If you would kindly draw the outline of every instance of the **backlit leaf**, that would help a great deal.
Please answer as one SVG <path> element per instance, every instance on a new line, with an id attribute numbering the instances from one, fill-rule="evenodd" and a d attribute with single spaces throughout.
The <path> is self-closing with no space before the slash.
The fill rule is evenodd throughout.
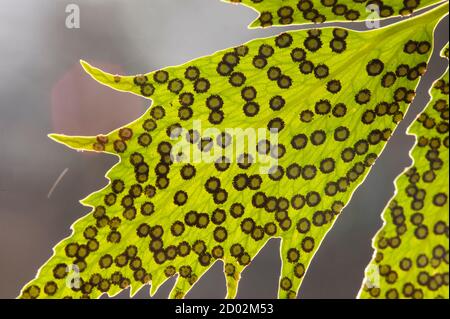
<path id="1" fill-rule="evenodd" d="M 373 244 L 376 251 L 373 259 L 366 270 L 366 279 L 360 294 L 360 298 L 449 298 L 449 205 L 448 201 L 449 191 L 449 131 L 449 76 L 448 68 L 443 77 L 435 82 L 430 92 L 432 98 L 425 109 L 411 126 L 408 132 L 414 135 L 417 141 L 411 153 L 414 162 L 396 181 L 397 192 L 383 213 L 384 225 L 375 238 Z M 442 55 L 448 57 L 448 44 Z"/>
<path id="2" fill-rule="evenodd" d="M 334 21 L 362 21 L 367 20 L 374 21 L 396 16 L 406 16 L 418 10 L 443 1 L 439 0 L 388 0 L 380 1 L 358 0 L 223 0 L 227 2 L 242 4 L 255 10 L 259 14 L 258 18 L 250 24 L 249 28 L 288 25 L 293 25 L 313 23 L 318 23 Z"/>
<path id="3" fill-rule="evenodd" d="M 307 267 L 325 235 L 368 172 L 410 104 L 431 53 L 434 27 L 449 8 L 445 5 L 424 15 L 384 29 L 362 32 L 331 28 L 285 33 L 275 37 L 257 40 L 176 66 L 137 76 L 121 76 L 109 74 L 82 62 L 84 69 L 96 80 L 115 89 L 151 98 L 153 102 L 148 111 L 138 120 L 108 134 L 90 137 L 50 136 L 55 140 L 75 149 L 111 153 L 119 157 L 121 161 L 106 174 L 111 183 L 103 189 L 87 197 L 82 203 L 92 207 L 92 212 L 74 223 L 73 234 L 55 247 L 54 254 L 22 292 L 21 297 L 97 297 L 104 293 L 114 295 L 130 285 L 132 295 L 150 281 L 152 295 L 169 277 L 179 274 L 170 297 L 183 297 L 215 261 L 223 260 L 229 298 L 235 297 L 242 272 L 271 237 L 282 237 L 281 256 L 283 261 L 279 293 L 279 298 L 292 298 L 296 296 Z M 73 285 L 75 274 L 65 270 L 73 263 L 80 269 L 80 288 Z"/>

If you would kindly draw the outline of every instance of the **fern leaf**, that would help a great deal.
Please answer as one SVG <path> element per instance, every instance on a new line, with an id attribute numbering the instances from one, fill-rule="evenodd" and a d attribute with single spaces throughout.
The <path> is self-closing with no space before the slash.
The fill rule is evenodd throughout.
<path id="1" fill-rule="evenodd" d="M 432 99 L 408 130 L 417 140 L 411 153 L 414 163 L 396 179 L 396 193 L 383 213 L 384 225 L 374 239 L 373 245 L 376 250 L 373 259 L 366 270 L 366 276 L 359 298 L 449 298 L 449 241 L 448 237 L 449 217 L 449 205 L 448 201 L 449 191 L 449 149 L 449 76 L 448 68 L 445 74 L 435 82 L 430 91 Z M 441 54 L 448 58 L 448 44 Z"/>
<path id="2" fill-rule="evenodd" d="M 316 250 L 357 187 L 364 179 L 414 97 L 416 87 L 430 57 L 435 25 L 448 11 L 447 4 L 422 16 L 379 30 L 360 32 L 333 28 L 285 33 L 270 38 L 260 39 L 176 66 L 137 76 L 111 75 L 82 62 L 83 67 L 96 80 L 115 89 L 151 98 L 154 103 L 141 118 L 104 136 L 82 137 L 51 135 L 53 139 L 74 149 L 110 153 L 121 159 L 106 175 L 111 182 L 103 189 L 87 197 L 81 203 L 92 207 L 92 212 L 74 223 L 72 235 L 55 246 L 53 256 L 42 266 L 36 277 L 23 288 L 21 298 L 98 297 L 106 292 L 110 297 L 131 286 L 131 296 L 150 282 L 152 295 L 169 277 L 178 276 L 171 298 L 183 298 L 215 261 L 223 261 L 229 299 L 236 296 L 241 273 L 270 238 L 282 238 L 281 254 L 283 261 L 279 292 L 279 298 L 296 298 L 304 274 Z"/>
<path id="3" fill-rule="evenodd" d="M 398 0 L 371 1 L 363 0 L 259 0 L 222 0 L 225 2 L 244 5 L 251 8 L 256 11 L 259 15 L 248 27 L 251 28 L 316 23 L 320 23 L 334 21 L 361 21 L 368 20 L 372 22 L 396 16 L 407 16 L 418 10 L 422 9 L 443 1 L 440 0 L 406 0 L 402 1 Z"/>

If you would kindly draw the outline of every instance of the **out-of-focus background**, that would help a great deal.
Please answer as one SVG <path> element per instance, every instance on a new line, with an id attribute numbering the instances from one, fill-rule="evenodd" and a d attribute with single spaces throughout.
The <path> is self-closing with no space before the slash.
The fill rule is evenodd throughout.
<path id="1" fill-rule="evenodd" d="M 80 205 L 78 201 L 106 184 L 105 173 L 116 161 L 112 156 L 75 152 L 51 141 L 46 134 L 53 132 L 75 135 L 93 135 L 110 131 L 139 117 L 147 107 L 147 101 L 133 95 L 117 92 L 99 84 L 83 73 L 78 61 L 82 58 L 111 73 L 135 74 L 182 63 L 255 38 L 277 34 L 287 29 L 298 29 L 300 27 L 247 30 L 247 26 L 257 15 L 248 8 L 223 3 L 218 0 L 88 0 L 67 1 L 59 0 L 0 0 L 0 178 L 0 298 L 15 298 L 24 284 L 34 277 L 36 271 L 50 256 L 54 245 L 69 234 L 72 222 L 87 213 L 88 209 Z M 428 101 L 427 87 L 444 71 L 445 63 L 435 52 L 410 111 L 365 182 L 357 191 L 316 254 L 302 286 L 300 298 L 354 298 L 359 290 L 364 270 L 372 255 L 371 239 L 382 224 L 380 213 L 394 191 L 393 179 L 411 162 L 408 153 L 414 138 L 406 136 L 405 129 Z M 277 240 L 271 240 L 243 274 L 238 298 L 276 298 L 280 264 Z M 189 298 L 224 298 L 225 284 L 221 270 L 221 264 L 217 263 L 202 279 L 189 294 Z M 80 7 L 80 29 L 66 29 L 66 6 L 72 2 Z M 436 45 L 439 50 L 448 39 L 448 17 L 437 27 Z M 155 297 L 165 299 L 174 280 L 166 283 Z M 66 172 L 52 193 L 48 196 L 53 184 L 64 171 Z M 148 289 L 143 289 L 136 297 L 148 298 Z M 127 291 L 117 296 L 125 299 Z M 360 29 L 365 27 L 360 23 L 354 26 Z"/>

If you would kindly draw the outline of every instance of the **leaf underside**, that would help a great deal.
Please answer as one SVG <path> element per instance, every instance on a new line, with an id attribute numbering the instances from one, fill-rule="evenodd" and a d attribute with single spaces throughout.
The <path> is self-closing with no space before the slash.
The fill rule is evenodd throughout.
<path id="1" fill-rule="evenodd" d="M 81 203 L 92 207 L 92 212 L 74 223 L 72 235 L 55 246 L 53 256 L 42 266 L 36 277 L 23 288 L 21 298 L 98 297 L 104 293 L 112 296 L 131 286 L 131 295 L 150 282 L 152 295 L 169 277 L 178 276 L 170 297 L 182 298 L 215 261 L 223 260 L 228 299 L 235 297 L 242 272 L 270 238 L 282 238 L 281 257 L 283 261 L 278 294 L 280 298 L 296 298 L 304 274 L 317 248 L 358 185 L 362 182 L 411 102 L 432 50 L 434 25 L 449 10 L 447 5 L 421 16 L 388 28 L 365 32 L 329 28 L 285 33 L 275 37 L 257 40 L 176 66 L 137 76 L 121 76 L 109 74 L 82 62 L 84 69 L 96 80 L 115 89 L 151 98 L 153 102 L 148 111 L 138 120 L 108 134 L 90 137 L 50 136 L 55 140 L 74 149 L 116 154 L 121 160 L 106 175 L 111 182 L 103 189 L 87 197 Z M 65 269 L 74 263 L 80 270 L 81 285 L 74 288 Z M 195 161 L 191 158 L 201 154 L 203 160 Z M 243 148 L 235 144 L 244 139 Z"/>
<path id="2" fill-rule="evenodd" d="M 372 0 L 352 0 L 348 1 L 336 0 L 224 0 L 222 1 L 245 5 L 255 10 L 260 15 L 248 26 L 251 28 L 290 25 L 294 25 L 335 21 L 358 21 L 383 19 L 398 16 L 407 16 L 420 9 L 442 2 L 442 0 L 386 0 L 382 1 Z"/>
<path id="3" fill-rule="evenodd" d="M 407 132 L 415 135 L 417 141 L 411 153 L 414 163 L 396 180 L 396 193 L 383 213 L 384 225 L 375 238 L 373 243 L 376 250 L 373 259 L 366 270 L 366 278 L 360 293 L 360 298 L 449 298 L 449 205 L 448 201 L 449 191 L 449 132 L 449 75 L 448 68 L 445 74 L 434 83 L 430 92 L 432 99 Z M 448 44 L 442 55 L 448 57 Z M 374 271 L 378 273 L 377 280 L 374 280 Z"/>

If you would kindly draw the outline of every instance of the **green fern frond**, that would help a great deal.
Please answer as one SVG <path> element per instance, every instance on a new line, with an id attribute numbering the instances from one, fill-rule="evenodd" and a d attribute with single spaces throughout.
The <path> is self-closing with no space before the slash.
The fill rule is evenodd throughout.
<path id="1" fill-rule="evenodd" d="M 82 62 L 83 67 L 96 80 L 115 89 L 153 99 L 152 105 L 141 118 L 106 135 L 87 137 L 74 137 L 52 134 L 51 138 L 74 149 L 110 153 L 121 159 L 106 175 L 111 183 L 82 201 L 84 205 L 92 207 L 92 212 L 74 223 L 72 235 L 55 246 L 53 256 L 41 267 L 35 279 L 25 285 L 21 293 L 21 298 L 97 298 L 106 292 L 110 297 L 131 286 L 131 296 L 145 285 L 151 284 L 151 295 L 170 277 L 178 276 L 170 297 L 183 298 L 206 271 L 217 261 L 223 262 L 229 298 L 236 297 L 240 275 L 270 238 L 281 238 L 282 267 L 279 292 L 279 298 L 294 298 L 315 252 L 357 187 L 364 179 L 413 99 L 420 77 L 425 73 L 433 46 L 433 34 L 436 23 L 448 12 L 448 4 L 420 16 L 387 28 L 364 32 L 333 28 L 283 33 L 275 37 L 260 39 L 176 66 L 137 76 L 111 75 Z"/>
<path id="2" fill-rule="evenodd" d="M 396 193 L 383 213 L 384 225 L 374 239 L 373 245 L 376 250 L 373 259 L 366 270 L 366 277 L 360 292 L 360 298 L 449 298 L 449 205 L 448 201 L 449 191 L 449 130 L 449 75 L 448 68 L 445 74 L 435 82 L 430 90 L 432 99 L 408 130 L 417 140 L 411 152 L 414 164 L 396 179 Z M 448 58 L 448 43 L 441 54 Z"/>

